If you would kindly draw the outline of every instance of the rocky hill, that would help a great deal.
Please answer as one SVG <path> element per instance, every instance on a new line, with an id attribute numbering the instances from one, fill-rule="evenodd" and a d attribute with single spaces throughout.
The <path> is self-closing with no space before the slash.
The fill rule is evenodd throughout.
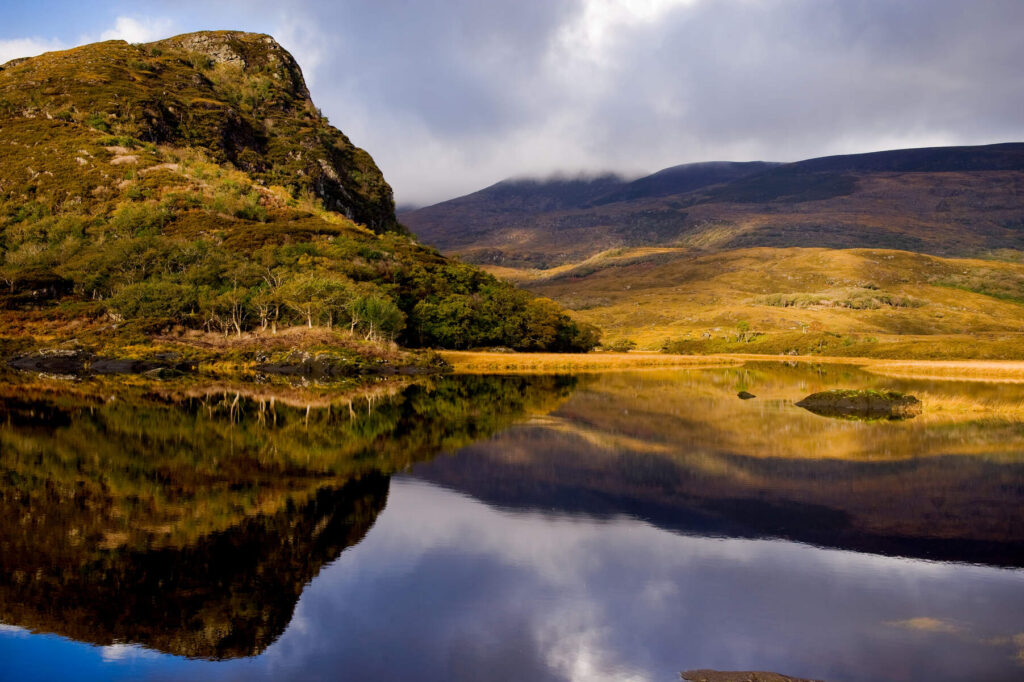
<path id="1" fill-rule="evenodd" d="M 501 345 L 524 349 L 577 350 L 593 345 L 594 334 L 576 324 L 557 307 L 420 245 L 396 220 L 391 190 L 370 156 L 330 124 L 312 102 L 297 62 L 268 35 L 203 31 L 139 46 L 113 40 L 0 65 L 0 304 L 6 320 L 0 351 L 21 350 L 71 339 L 88 346 L 152 342 L 210 347 L 212 337 L 230 335 L 240 342 L 274 335 L 280 326 L 321 328 L 330 347 L 350 346 L 357 352 L 395 340 L 407 346 L 450 347 Z"/>

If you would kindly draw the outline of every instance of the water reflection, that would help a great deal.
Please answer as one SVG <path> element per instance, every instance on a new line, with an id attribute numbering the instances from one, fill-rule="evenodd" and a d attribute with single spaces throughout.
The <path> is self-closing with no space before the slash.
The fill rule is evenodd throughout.
<path id="1" fill-rule="evenodd" d="M 363 537 L 386 502 L 388 475 L 445 450 L 492 434 L 527 413 L 548 411 L 568 394 L 572 380 L 471 377 L 427 385 L 384 387 L 335 400 L 244 397 L 238 392 L 126 393 L 114 399 L 79 390 L 58 390 L 25 400 L 15 389 L 0 404 L 0 621 L 41 632 L 50 632 L 101 645 L 133 641 L 177 655 L 218 659 L 258 654 L 283 631 L 304 585 L 341 552 Z"/>
<path id="2" fill-rule="evenodd" d="M 1024 614 L 1024 386 L 890 380 L 848 368 L 756 364 L 733 369 L 649 372 L 579 378 L 463 377 L 412 385 L 382 385 L 357 395 L 262 394 L 188 386 L 123 390 L 117 397 L 84 387 L 39 393 L 0 389 L 0 658 L 0 679 L 88 678 L 363 679 L 674 679 L 687 668 L 765 669 L 830 680 L 1019 679 Z M 806 394 L 835 387 L 895 389 L 922 397 L 925 412 L 908 422 L 860 423 L 821 418 L 792 405 Z"/>

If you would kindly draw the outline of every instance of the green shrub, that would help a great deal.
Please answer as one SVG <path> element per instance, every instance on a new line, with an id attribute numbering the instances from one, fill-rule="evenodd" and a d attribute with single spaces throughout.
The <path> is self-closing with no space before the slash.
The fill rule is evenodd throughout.
<path id="1" fill-rule="evenodd" d="M 628 352 L 636 348 L 636 342 L 630 339 L 624 339 L 619 339 L 611 343 L 606 346 L 607 350 L 614 352 Z"/>
<path id="2" fill-rule="evenodd" d="M 94 113 L 87 117 L 85 121 L 85 124 L 90 127 L 100 131 L 109 133 L 111 129 L 109 124 L 104 116 Z"/>
<path id="3" fill-rule="evenodd" d="M 195 289 L 179 284 L 160 280 L 141 282 L 123 287 L 109 300 L 109 309 L 127 319 L 159 318 L 180 321 L 186 320 L 194 310 L 197 304 Z"/>

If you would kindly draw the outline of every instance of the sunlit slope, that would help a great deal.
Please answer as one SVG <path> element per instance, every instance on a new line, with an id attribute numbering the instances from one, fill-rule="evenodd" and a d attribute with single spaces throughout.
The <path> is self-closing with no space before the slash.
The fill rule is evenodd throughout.
<path id="1" fill-rule="evenodd" d="M 606 340 L 630 338 L 642 348 L 657 349 L 670 340 L 688 340 L 678 351 L 788 352 L 856 355 L 905 354 L 923 357 L 1024 357 L 1024 342 L 1019 337 L 1024 325 L 1024 265 L 1000 261 L 950 259 L 901 251 L 874 249 L 756 248 L 710 253 L 661 248 L 613 251 L 577 264 L 547 271 L 502 269 L 494 271 L 573 309 L 578 318 L 604 328 Z"/>

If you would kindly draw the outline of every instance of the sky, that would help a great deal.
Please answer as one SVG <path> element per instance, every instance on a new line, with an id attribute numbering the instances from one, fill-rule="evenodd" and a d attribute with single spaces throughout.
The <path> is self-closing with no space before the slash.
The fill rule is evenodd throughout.
<path id="1" fill-rule="evenodd" d="M 391 0 L 141 0 L 104 2 L 0 0 L 0 61 L 109 38 L 143 42 L 195 30 L 232 29 L 269 33 L 298 58 L 317 106 L 358 145 L 370 152 L 392 185 L 399 204 L 425 205 L 470 192 L 510 177 L 592 174 L 610 171 L 633 177 L 681 163 L 716 160 L 788 160 L 907 147 L 1024 141 L 1024 3 L 1020 0 Z"/>

